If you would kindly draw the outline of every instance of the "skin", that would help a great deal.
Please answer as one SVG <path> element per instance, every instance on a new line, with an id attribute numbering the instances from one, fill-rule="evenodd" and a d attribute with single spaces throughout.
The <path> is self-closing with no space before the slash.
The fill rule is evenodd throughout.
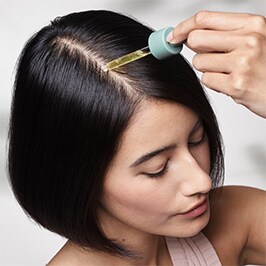
<path id="1" fill-rule="evenodd" d="M 265 250 L 264 245 L 266 237 L 261 234 L 265 225 L 265 192 L 256 189 L 233 187 L 224 188 L 218 204 L 211 211 L 209 204 L 207 210 L 201 216 L 190 218 L 181 215 L 209 195 L 211 190 L 209 144 L 199 119 L 195 113 L 182 105 L 163 101 L 149 101 L 145 100 L 126 131 L 121 142 L 120 148 L 116 155 L 106 176 L 99 214 L 101 225 L 107 236 L 116 239 L 136 252 L 142 255 L 141 259 L 130 261 L 110 255 L 90 250 L 83 250 L 69 241 L 65 245 L 48 265 L 168 265 L 172 265 L 165 241 L 163 236 L 187 237 L 192 236 L 203 230 L 213 245 L 223 265 L 236 265 L 240 262 L 251 263 L 265 263 Z M 139 157 L 164 147 L 170 147 L 145 162 L 140 163 Z M 154 174 L 159 172 L 162 174 L 151 177 L 147 174 Z"/>
<path id="2" fill-rule="evenodd" d="M 203 231 L 214 247 L 221 261 L 222 265 L 244 265 L 248 264 L 255 265 L 266 265 L 266 236 L 265 232 L 266 224 L 266 196 L 265 191 L 248 187 L 231 186 L 222 188 L 222 193 L 218 203 L 214 207 L 211 211 L 211 218 L 209 224 Z"/>
<path id="3" fill-rule="evenodd" d="M 243 105 L 259 116 L 266 118 L 266 77 L 265 73 L 266 57 L 266 20 L 263 16 L 251 14 L 227 13 L 219 12 L 201 11 L 190 18 L 176 26 L 173 31 L 169 34 L 168 41 L 172 43 L 179 43 L 185 40 L 188 47 L 196 52 L 193 61 L 194 67 L 203 73 L 202 78 L 202 82 L 208 87 L 216 91 L 230 96 L 234 101 Z"/>

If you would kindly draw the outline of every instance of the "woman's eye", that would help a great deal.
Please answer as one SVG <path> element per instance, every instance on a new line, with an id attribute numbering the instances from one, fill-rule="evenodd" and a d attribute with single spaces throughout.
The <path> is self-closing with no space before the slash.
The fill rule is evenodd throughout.
<path id="1" fill-rule="evenodd" d="M 198 146 L 202 144 L 207 140 L 207 136 L 204 130 L 202 136 L 199 140 L 195 141 L 188 142 L 188 146 L 191 148 Z"/>
<path id="2" fill-rule="evenodd" d="M 149 177 L 150 178 L 154 178 L 161 177 L 167 173 L 168 167 L 168 161 L 169 161 L 168 159 L 163 168 L 163 169 L 158 172 L 152 173 L 142 173 L 145 175 Z"/>

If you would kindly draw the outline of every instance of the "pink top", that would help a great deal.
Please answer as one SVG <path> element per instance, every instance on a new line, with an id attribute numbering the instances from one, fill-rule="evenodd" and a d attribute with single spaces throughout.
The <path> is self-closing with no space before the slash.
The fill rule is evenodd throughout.
<path id="1" fill-rule="evenodd" d="M 174 266 L 180 265 L 185 266 L 220 266 L 222 265 L 213 247 L 209 241 L 204 235 L 203 233 L 200 233 L 195 236 L 188 238 L 184 238 L 166 237 L 166 241 L 171 258 Z"/>

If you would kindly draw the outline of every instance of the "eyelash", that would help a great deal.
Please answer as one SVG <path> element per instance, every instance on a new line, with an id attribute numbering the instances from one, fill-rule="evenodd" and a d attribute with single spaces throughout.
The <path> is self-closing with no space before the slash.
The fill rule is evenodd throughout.
<path id="1" fill-rule="evenodd" d="M 142 173 L 145 175 L 149 177 L 150 178 L 156 178 L 161 177 L 167 173 L 168 168 L 168 164 L 169 160 L 167 160 L 163 168 L 163 169 L 156 173 Z"/>
<path id="2" fill-rule="evenodd" d="M 169 159 L 168 159 L 165 164 L 163 168 L 163 169 L 156 173 L 142 173 L 145 175 L 149 177 L 150 178 L 157 178 L 161 177 L 167 173 L 168 169 L 168 165 Z M 202 137 L 198 142 L 194 142 L 188 143 L 188 144 L 190 148 L 194 148 L 202 144 L 207 140 L 207 136 L 205 132 L 203 132 L 203 136 Z"/>
<path id="3" fill-rule="evenodd" d="M 190 148 L 193 148 L 198 146 L 204 143 L 207 139 L 207 135 L 204 130 L 202 137 L 199 141 L 195 142 L 189 142 L 188 145 Z"/>

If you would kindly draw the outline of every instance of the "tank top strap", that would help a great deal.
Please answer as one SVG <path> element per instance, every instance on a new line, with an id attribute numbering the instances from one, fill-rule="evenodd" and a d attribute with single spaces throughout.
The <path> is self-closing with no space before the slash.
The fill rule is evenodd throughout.
<path id="1" fill-rule="evenodd" d="M 166 237 L 166 241 L 169 252 L 174 266 L 180 265 L 185 266 L 220 266 L 222 265 L 220 261 L 216 252 L 211 244 L 204 234 L 200 232 L 200 233 L 192 237 L 184 238 Z"/>

